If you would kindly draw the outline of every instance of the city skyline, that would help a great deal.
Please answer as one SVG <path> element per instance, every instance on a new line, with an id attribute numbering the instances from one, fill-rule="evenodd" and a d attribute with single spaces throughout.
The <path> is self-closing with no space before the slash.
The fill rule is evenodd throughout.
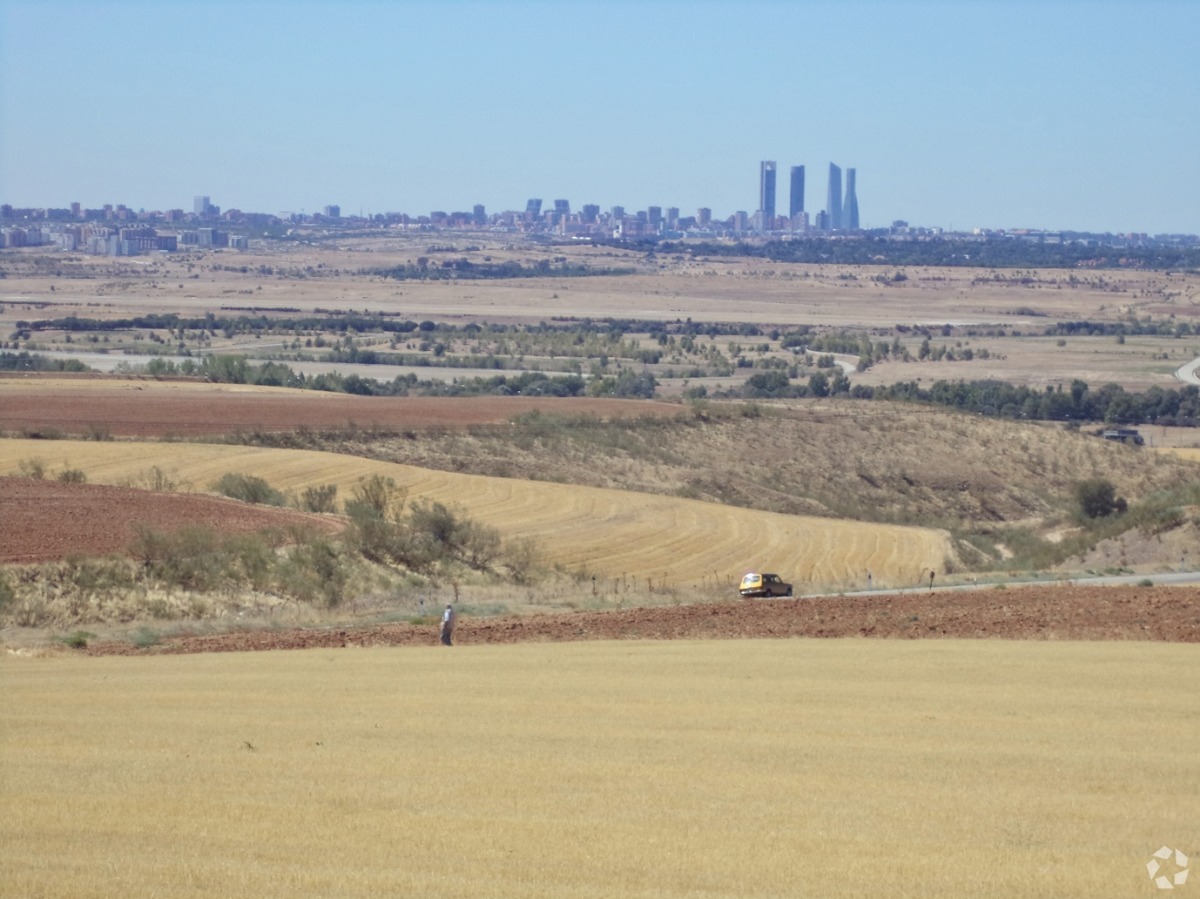
<path id="1" fill-rule="evenodd" d="M 1191 44 L 1200 30 L 1200 4 L 1177 0 L 1133 2 L 766 2 L 477 2 L 404 4 L 206 0 L 193 4 L 0 0 L 0 201 L 20 207 L 79 201 L 90 208 L 116 199 L 141 209 L 174 208 L 200 188 L 251 210 L 310 212 L 338 202 L 347 214 L 405 210 L 510 208 L 527 196 L 567 197 L 605 206 L 756 211 L 747 167 L 761 160 L 848 160 L 870 175 L 862 227 L 882 227 L 897 219 L 962 231 L 978 227 L 1191 234 L 1200 231 L 1200 116 L 1194 116 L 1200 61 Z M 805 55 L 749 91 L 741 74 L 760 66 L 764 46 L 784 50 L 783 34 L 811 36 Z M 853 66 L 833 50 L 832 35 L 853 35 Z M 806 211 L 815 214 L 824 185 L 813 186 Z M 686 47 L 677 42 L 681 21 L 689 27 Z"/>

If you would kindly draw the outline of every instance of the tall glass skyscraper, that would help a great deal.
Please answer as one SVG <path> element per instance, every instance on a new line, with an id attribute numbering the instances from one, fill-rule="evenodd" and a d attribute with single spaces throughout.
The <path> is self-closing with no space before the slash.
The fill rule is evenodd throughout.
<path id="1" fill-rule="evenodd" d="M 803 165 L 790 167 L 790 190 L 789 217 L 794 219 L 797 214 L 804 211 L 805 169 Z"/>
<path id="2" fill-rule="evenodd" d="M 776 161 L 762 161 L 760 165 L 760 195 L 759 210 L 762 215 L 762 230 L 774 230 L 776 211 Z"/>
<path id="3" fill-rule="evenodd" d="M 856 168 L 847 168 L 846 173 L 845 195 L 842 210 L 841 223 L 843 228 L 849 230 L 858 230 L 860 226 L 858 204 L 856 194 Z"/>
<path id="4" fill-rule="evenodd" d="M 829 230 L 839 230 L 843 227 L 842 218 L 843 205 L 842 188 L 842 173 L 840 167 L 831 162 L 829 166 L 829 175 L 826 211 L 829 217 Z"/>

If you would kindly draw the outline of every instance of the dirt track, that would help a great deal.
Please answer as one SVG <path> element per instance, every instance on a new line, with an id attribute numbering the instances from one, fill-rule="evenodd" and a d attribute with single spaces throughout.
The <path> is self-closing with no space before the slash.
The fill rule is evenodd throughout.
<path id="1" fill-rule="evenodd" d="M 627 639 L 631 640 L 870 637 L 904 639 L 939 638 L 985 638 L 1063 640 L 1129 640 L 1200 643 L 1200 588 L 1047 586 L 903 595 L 856 596 L 790 600 L 738 600 L 715 604 L 477 619 L 462 615 L 455 639 L 460 647 L 485 644 Z M 241 633 L 173 638 L 144 650 L 125 643 L 95 644 L 85 651 L 92 655 L 119 655 L 257 651 L 287 649 L 437 645 L 436 626 L 390 625 Z"/>

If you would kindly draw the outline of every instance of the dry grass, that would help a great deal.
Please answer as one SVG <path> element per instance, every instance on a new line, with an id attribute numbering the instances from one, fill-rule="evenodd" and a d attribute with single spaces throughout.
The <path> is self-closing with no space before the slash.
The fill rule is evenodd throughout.
<path id="1" fill-rule="evenodd" d="M 952 550 L 947 533 L 931 529 L 815 518 L 722 506 L 697 500 L 608 489 L 445 472 L 330 453 L 200 444 L 13 440 L 0 441 L 0 474 L 17 473 L 22 459 L 44 457 L 50 471 L 57 470 L 60 456 L 85 473 L 90 484 L 135 483 L 157 465 L 171 480 L 204 486 L 231 472 L 262 477 L 278 490 L 293 491 L 328 483 L 337 484 L 339 497 L 349 496 L 358 480 L 376 473 L 393 478 L 410 496 L 462 507 L 472 519 L 497 528 L 505 538 L 530 537 L 541 547 L 546 563 L 607 578 L 627 576 L 659 587 L 734 582 L 748 567 L 782 571 L 797 584 L 831 585 L 861 583 L 865 570 L 872 569 L 877 585 L 917 583 L 924 569 L 942 569 Z"/>
<path id="2" fill-rule="evenodd" d="M 1199 854 L 1194 813 L 1200 794 L 1194 751 L 1200 717 L 1194 648 L 1180 645 L 956 642 L 741 641 L 326 651 L 136 659 L 0 658 L 0 745 L 5 813 L 0 819 L 0 858 L 5 895 L 28 897 L 389 895 L 530 897 L 687 896 L 1092 897 L 1150 894 L 1145 862 L 1163 844 Z"/>
<path id="3" fill-rule="evenodd" d="M 575 427 L 546 418 L 499 429 L 480 428 L 452 440 L 417 434 L 412 439 L 332 442 L 327 447 L 420 466 L 522 478 L 536 478 L 694 497 L 772 511 L 971 530 L 1018 522 L 1039 524 L 1063 515 L 1072 504 L 1071 493 L 1076 480 L 1106 477 L 1130 500 L 1197 478 L 1199 469 L 1169 457 L 1103 441 L 1089 434 L 1065 430 L 1060 424 L 1000 421 L 917 405 L 841 400 L 759 404 L 759 417 L 743 417 L 712 404 L 708 421 L 612 423 L 602 428 Z"/>
<path id="4" fill-rule="evenodd" d="M 80 257 L 79 265 L 69 265 L 55 253 L 58 270 L 87 272 L 90 278 L 33 276 L 21 271 L 21 256 L 13 256 L 0 300 L 7 305 L 0 324 L 47 315 L 119 315 L 133 307 L 194 314 L 232 305 L 272 308 L 386 310 L 441 321 L 540 321 L 562 316 L 732 322 L 890 328 L 897 324 L 1020 324 L 1038 327 L 1056 320 L 1111 320 L 1149 314 L 1190 318 L 1200 313 L 1200 277 L 1191 274 L 1129 271 L 1073 272 L 1066 270 L 1003 271 L 995 282 L 987 269 L 902 267 L 909 277 L 903 286 L 882 286 L 872 279 L 895 272 L 896 266 L 795 265 L 729 257 L 695 262 L 667 257 L 647 262 L 643 253 L 602 248 L 513 244 L 508 236 L 498 243 L 474 234 L 455 242 L 481 245 L 481 253 L 528 263 L 560 255 L 599 266 L 638 267 L 633 276 L 495 281 L 438 282 L 396 281 L 358 274 L 359 269 L 404 264 L 427 252 L 427 242 L 448 243 L 444 234 L 428 239 L 348 239 L 318 246 L 278 245 L 264 251 L 189 253 L 154 258 L 150 266 L 105 258 Z M 258 266 L 270 266 L 276 274 L 260 275 Z M 54 304 L 38 311 L 29 301 Z M 245 265 L 248 273 L 221 270 Z"/>

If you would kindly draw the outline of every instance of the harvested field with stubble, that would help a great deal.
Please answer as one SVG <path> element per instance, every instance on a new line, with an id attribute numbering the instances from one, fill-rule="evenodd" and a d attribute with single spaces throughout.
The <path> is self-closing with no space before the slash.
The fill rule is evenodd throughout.
<path id="1" fill-rule="evenodd" d="M 447 503 L 509 538 L 531 537 L 550 570 L 544 585 L 454 581 L 460 572 L 364 587 L 337 609 L 261 596 L 153 590 L 142 605 L 83 601 L 51 622 L 78 631 L 6 630 L 0 660 L 0 894 L 27 897 L 335 896 L 655 897 L 864 896 L 1092 897 L 1155 894 L 1145 863 L 1164 844 L 1199 858 L 1200 740 L 1200 589 L 1077 585 L 886 592 L 879 588 L 967 580 L 1034 546 L 1093 533 L 1073 517 L 1072 487 L 1082 478 L 1106 478 L 1136 513 L 1147 496 L 1171 500 L 1128 533 L 1080 549 L 1067 565 L 1153 573 L 1194 566 L 1196 454 L 1119 446 L 1049 424 L 987 420 L 924 407 L 842 401 L 672 404 L 547 398 L 390 399 L 179 381 L 0 377 L 0 431 L 90 440 L 0 439 L 0 552 L 9 562 L 120 550 L 137 523 L 163 529 L 217 518 L 222 529 L 293 527 L 298 515 L 201 495 L 227 473 L 261 477 L 286 495 L 335 484 L 339 503 L 367 476 L 393 477 L 411 499 Z M 18 321 L 73 316 L 113 321 L 143 312 L 281 317 L 355 310 L 453 325 L 566 323 L 583 318 L 846 329 L 916 351 L 925 334 L 959 361 L 880 362 L 851 383 L 994 377 L 1018 383 L 1176 387 L 1169 372 L 1199 350 L 1187 339 L 1046 336 L 1057 322 L 1159 323 L 1200 321 L 1200 275 L 1185 273 L 802 265 L 492 240 L 462 254 L 536 265 L 557 255 L 634 275 L 497 281 L 396 281 L 363 270 L 410 263 L 440 237 L 346 238 L 335 241 L 124 260 L 20 251 L 4 256 L 0 329 L 17 349 L 267 354 L 329 334 L 129 328 L 124 333 L 20 330 Z M 777 570 L 808 596 L 795 600 L 734 600 L 737 577 L 750 567 Z M 454 649 L 437 647 L 435 606 L 455 598 L 460 616 Z M 1200 446 L 1193 431 L 1154 429 L 1151 447 Z M 68 560 L 43 567 L 78 570 L 85 594 L 106 568 Z M 0 602 L 11 602 L 10 583 L 35 567 L 0 572 Z M 774 338 L 755 363 L 793 361 Z M 338 529 L 341 516 L 301 516 Z M 703 385 L 682 372 L 671 389 Z"/>
<path id="2" fill-rule="evenodd" d="M 205 487 L 230 472 L 265 478 L 277 490 L 290 491 L 331 483 L 346 497 L 360 479 L 376 474 L 393 478 L 414 499 L 425 499 L 465 508 L 473 518 L 498 529 L 504 537 L 532 537 L 543 552 L 546 564 L 607 579 L 624 578 L 647 582 L 647 588 L 679 588 L 707 583 L 735 584 L 750 559 L 764 567 L 786 571 L 797 584 L 832 584 L 858 582 L 870 568 L 879 584 L 914 584 L 927 568 L 940 568 L 952 549 L 947 533 L 938 530 L 785 515 L 673 497 L 535 481 L 451 473 L 329 453 L 204 444 L 11 440 L 0 441 L 0 474 L 17 474 L 23 460 L 42 456 L 50 472 L 69 465 L 84 471 L 89 482 L 105 484 L 136 483 L 157 467 L 175 481 Z M 49 532 L 56 527 L 51 519 L 43 519 Z"/>
<path id="3" fill-rule="evenodd" d="M 1194 761 L 1200 710 L 1194 647 L 1143 643 L 820 640 L 658 641 L 308 651 L 137 659 L 0 658 L 0 741 L 6 814 L 0 817 L 0 861 L 6 894 L 23 897 L 372 895 L 537 897 L 686 896 L 1095 897 L 1152 894 L 1145 863 L 1164 844 L 1196 855 L 1200 781 Z"/>

